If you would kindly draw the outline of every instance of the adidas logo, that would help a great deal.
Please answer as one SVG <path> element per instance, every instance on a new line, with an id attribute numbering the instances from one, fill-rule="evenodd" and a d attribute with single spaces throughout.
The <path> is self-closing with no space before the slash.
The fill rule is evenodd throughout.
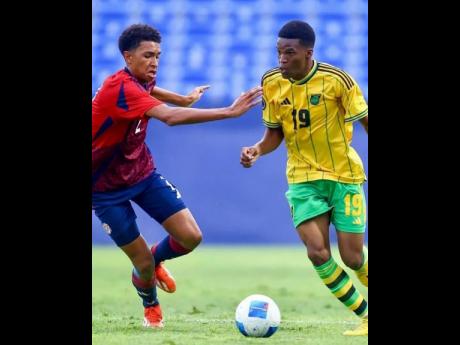
<path id="1" fill-rule="evenodd" d="M 361 224 L 361 219 L 357 217 L 353 220 L 353 221 L 352 223 L 356 225 L 361 225 L 362 223 Z"/>
<path id="2" fill-rule="evenodd" d="M 290 105 L 291 104 L 288 98 L 287 98 L 282 102 L 280 103 L 283 105 Z"/>

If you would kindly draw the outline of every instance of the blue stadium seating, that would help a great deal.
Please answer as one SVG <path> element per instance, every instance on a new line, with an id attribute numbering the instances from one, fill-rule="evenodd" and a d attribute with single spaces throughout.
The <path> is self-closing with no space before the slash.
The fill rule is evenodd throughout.
<path id="1" fill-rule="evenodd" d="M 302 19 L 311 23 L 317 34 L 317 44 L 314 56 L 319 60 L 333 64 L 346 70 L 356 79 L 367 97 L 368 81 L 367 77 L 368 55 L 367 1 L 357 0 L 229 0 L 201 1 L 162 0 L 93 0 L 93 73 L 92 78 L 93 94 L 107 75 L 120 68 L 122 64 L 122 59 L 117 47 L 117 39 L 122 30 L 130 24 L 140 22 L 148 23 L 159 29 L 163 37 L 162 49 L 163 53 L 158 78 L 158 85 L 183 93 L 189 92 L 193 86 L 201 84 L 213 84 L 213 91 L 208 99 L 215 102 L 227 101 L 246 89 L 258 84 L 263 73 L 278 64 L 275 47 L 277 32 L 286 21 L 293 19 Z"/>

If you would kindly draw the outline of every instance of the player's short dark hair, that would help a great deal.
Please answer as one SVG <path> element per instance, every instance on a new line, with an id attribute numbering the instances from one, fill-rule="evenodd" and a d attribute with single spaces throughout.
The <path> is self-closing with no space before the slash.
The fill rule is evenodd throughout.
<path id="1" fill-rule="evenodd" d="M 152 41 L 157 43 L 161 43 L 161 36 L 158 30 L 148 25 L 142 24 L 133 24 L 124 30 L 122 34 L 120 35 L 118 43 L 119 49 L 122 55 L 124 51 L 129 51 L 138 47 L 142 41 Z"/>
<path id="2" fill-rule="evenodd" d="M 287 23 L 281 28 L 279 32 L 278 37 L 282 38 L 293 39 L 299 39 L 301 44 L 309 48 L 313 48 L 315 43 L 315 33 L 312 27 L 307 23 L 303 21 L 297 20 L 292 20 Z"/>

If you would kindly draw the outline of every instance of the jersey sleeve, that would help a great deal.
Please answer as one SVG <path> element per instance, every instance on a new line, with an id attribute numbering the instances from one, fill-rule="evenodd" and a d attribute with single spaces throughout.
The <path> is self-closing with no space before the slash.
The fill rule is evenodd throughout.
<path id="1" fill-rule="evenodd" d="M 141 86 L 130 80 L 126 80 L 121 84 L 115 110 L 111 115 L 114 120 L 135 120 L 143 118 L 147 111 L 156 106 L 163 104 L 164 103 L 153 97 L 145 90 Z"/>
<path id="2" fill-rule="evenodd" d="M 271 128 L 278 128 L 282 126 L 279 120 L 276 115 L 277 111 L 277 105 L 275 101 L 273 90 L 266 84 L 262 78 L 263 96 L 262 100 L 263 118 L 263 122 L 266 127 Z"/>
<path id="3" fill-rule="evenodd" d="M 357 83 L 347 74 L 352 83 L 348 84 L 349 85 L 341 84 L 338 86 L 341 90 L 339 95 L 341 100 L 341 103 L 345 110 L 345 122 L 353 122 L 358 120 L 368 115 L 368 106 L 365 100 L 361 90 Z"/>

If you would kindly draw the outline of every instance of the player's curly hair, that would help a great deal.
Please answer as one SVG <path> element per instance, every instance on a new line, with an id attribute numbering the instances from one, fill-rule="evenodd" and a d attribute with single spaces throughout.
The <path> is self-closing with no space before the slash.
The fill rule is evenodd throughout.
<path id="1" fill-rule="evenodd" d="M 161 43 L 161 36 L 158 30 L 148 25 L 142 24 L 133 24 L 124 30 L 120 36 L 118 42 L 119 49 L 122 55 L 124 51 L 129 51 L 138 47 L 142 41 L 152 41 L 157 43 Z"/>
<path id="2" fill-rule="evenodd" d="M 313 48 L 315 43 L 315 33 L 312 27 L 307 23 L 303 21 L 297 20 L 292 20 L 287 23 L 281 28 L 279 32 L 278 37 L 282 38 L 293 39 L 299 39 L 302 45 L 309 48 Z"/>

